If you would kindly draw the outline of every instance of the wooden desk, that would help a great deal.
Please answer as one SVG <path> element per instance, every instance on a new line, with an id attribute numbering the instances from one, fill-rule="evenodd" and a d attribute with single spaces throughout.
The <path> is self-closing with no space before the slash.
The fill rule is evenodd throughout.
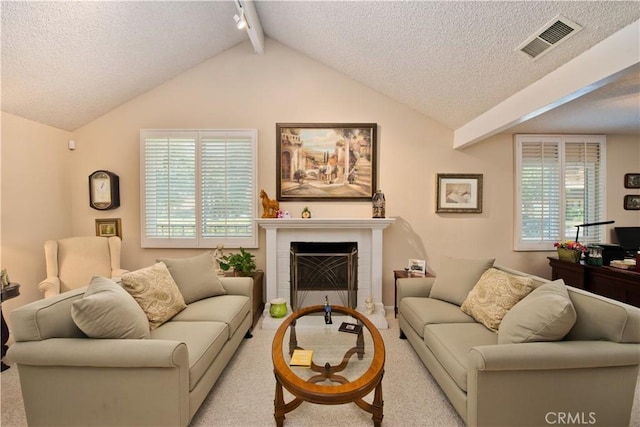
<path id="1" fill-rule="evenodd" d="M 552 269 L 552 280 L 563 279 L 567 285 L 582 289 L 632 305 L 640 308 L 640 273 L 634 271 L 605 266 L 595 266 L 587 265 L 582 262 L 576 263 L 565 261 L 552 257 L 548 257 L 550 265 Z"/>
<path id="2" fill-rule="evenodd" d="M 427 272 L 424 276 L 409 276 L 409 272 L 406 270 L 394 270 L 394 317 L 397 317 L 398 310 L 397 301 L 397 280 L 401 278 L 410 278 L 431 277 L 435 277 Z"/>

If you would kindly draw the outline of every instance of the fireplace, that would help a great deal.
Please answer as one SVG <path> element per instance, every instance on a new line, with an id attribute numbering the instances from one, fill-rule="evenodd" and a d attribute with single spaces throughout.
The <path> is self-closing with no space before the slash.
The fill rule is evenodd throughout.
<path id="1" fill-rule="evenodd" d="M 325 297 L 332 304 L 337 304 L 355 309 L 357 304 L 357 269 L 358 253 L 357 242 L 291 242 L 290 249 L 291 308 L 295 310 L 312 305 L 323 304 Z"/>
<path id="2" fill-rule="evenodd" d="M 266 230 L 265 300 L 267 304 L 274 298 L 284 298 L 291 308 L 291 242 L 323 242 L 327 243 L 346 242 L 357 242 L 357 295 L 354 295 L 356 310 L 365 313 L 366 300 L 370 295 L 376 308 L 373 314 L 367 316 L 379 329 L 386 329 L 388 325 L 382 300 L 382 271 L 383 259 L 382 254 L 383 230 L 394 222 L 393 218 L 376 219 L 364 218 L 357 218 L 263 219 L 255 219 L 259 226 Z M 279 325 L 264 321 L 269 318 L 268 311 L 263 321 L 263 328 L 270 329 Z M 339 300 L 329 302 L 339 305 Z"/>

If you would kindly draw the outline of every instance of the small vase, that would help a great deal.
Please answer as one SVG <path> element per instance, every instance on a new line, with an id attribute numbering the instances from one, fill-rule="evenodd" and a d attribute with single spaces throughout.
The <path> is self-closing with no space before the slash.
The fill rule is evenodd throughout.
<path id="1" fill-rule="evenodd" d="M 282 298 L 271 299 L 270 304 L 269 312 L 272 318 L 283 318 L 287 313 L 286 299 Z"/>
<path id="2" fill-rule="evenodd" d="M 372 209 L 373 211 L 372 218 L 385 218 L 385 205 L 386 203 L 384 194 L 381 190 L 377 190 L 375 194 L 373 195 L 372 200 Z"/>
<path id="3" fill-rule="evenodd" d="M 563 260 L 576 263 L 580 261 L 581 255 L 581 251 L 577 250 L 562 248 L 557 248 L 558 258 L 561 260 Z"/>

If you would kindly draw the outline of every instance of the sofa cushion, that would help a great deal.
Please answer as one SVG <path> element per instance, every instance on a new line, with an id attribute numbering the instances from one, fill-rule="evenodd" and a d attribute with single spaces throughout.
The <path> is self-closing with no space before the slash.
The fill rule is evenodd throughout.
<path id="1" fill-rule="evenodd" d="M 94 276 L 86 290 L 83 297 L 73 302 L 71 313 L 73 319 L 76 324 L 88 337 L 95 338 L 128 339 L 138 339 L 150 337 L 149 322 L 145 313 L 132 296 L 119 285 L 110 279 L 100 276 Z"/>
<path id="2" fill-rule="evenodd" d="M 189 304 L 186 309 L 177 314 L 171 321 L 213 321 L 225 323 L 229 325 L 228 333 L 229 337 L 233 335 L 246 317 L 251 311 L 250 299 L 246 296 L 236 295 L 221 295 L 214 297 L 205 299 Z"/>
<path id="3" fill-rule="evenodd" d="M 228 333 L 228 328 L 226 324 L 219 322 L 182 322 L 173 320 L 160 326 L 151 332 L 151 339 L 171 340 L 183 342 L 187 345 L 189 360 L 189 391 L 193 390 L 212 363 L 218 355 L 227 341 Z"/>
<path id="4" fill-rule="evenodd" d="M 406 297 L 401 300 L 399 311 L 404 318 L 422 338 L 425 325 L 437 323 L 475 323 L 474 319 L 462 312 L 458 306 L 447 302 L 435 299 L 422 297 Z"/>
<path id="5" fill-rule="evenodd" d="M 493 266 L 494 259 L 461 259 L 445 256 L 443 256 L 432 288 L 429 297 L 453 303 L 459 306 L 463 303 L 468 294 L 478 281 L 484 272 Z"/>
<path id="6" fill-rule="evenodd" d="M 461 389 L 467 392 L 467 371 L 469 352 L 472 347 L 497 344 L 497 334 L 489 330 L 479 323 L 452 323 L 450 324 L 434 324 L 425 326 L 424 338 L 424 342 L 438 360 L 442 366 Z"/>
<path id="7" fill-rule="evenodd" d="M 499 344 L 510 343 L 520 343 L 540 341 L 554 341 L 561 340 L 571 329 L 576 321 L 576 313 L 563 281 L 560 279 L 540 286 L 514 306 L 504 317 L 499 329 L 498 340 Z"/>
<path id="8" fill-rule="evenodd" d="M 484 272 L 479 281 L 469 293 L 467 297 L 461 306 L 461 310 L 475 319 L 493 331 L 497 331 L 502 320 L 506 313 L 523 298 L 533 290 L 532 281 L 530 277 L 513 275 L 495 268 L 491 268 Z"/>
<path id="9" fill-rule="evenodd" d="M 148 267 L 142 269 L 127 273 L 122 276 L 122 284 L 125 290 L 130 293 L 144 311 L 149 321 L 151 331 L 170 319 L 186 307 L 183 297 L 165 264 L 160 262 Z"/>
<path id="10" fill-rule="evenodd" d="M 184 258 L 164 258 L 156 260 L 165 264 L 183 296 L 186 304 L 209 297 L 225 294 L 226 292 L 217 274 L 212 253 L 209 251 L 200 255 Z"/>

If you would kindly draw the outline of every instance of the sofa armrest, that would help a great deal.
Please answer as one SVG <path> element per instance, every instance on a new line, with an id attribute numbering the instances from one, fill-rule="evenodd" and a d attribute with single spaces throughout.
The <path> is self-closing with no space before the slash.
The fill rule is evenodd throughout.
<path id="1" fill-rule="evenodd" d="M 48 277 L 37 285 L 39 290 L 44 293 L 44 298 L 48 298 L 60 294 L 60 281 L 58 277 Z"/>
<path id="2" fill-rule="evenodd" d="M 416 278 L 401 278 L 397 280 L 396 285 L 398 307 L 401 300 L 406 297 L 428 297 L 431 291 L 435 278 L 433 277 L 420 277 Z"/>
<path id="3" fill-rule="evenodd" d="M 550 370 L 587 368 L 611 366 L 631 366 L 640 364 L 640 346 L 633 344 L 626 344 L 604 341 L 559 341 L 557 342 L 541 342 L 495 345 L 474 347 L 470 350 L 468 370 L 495 371 L 522 370 Z"/>
<path id="4" fill-rule="evenodd" d="M 556 342 L 508 344 L 475 347 L 470 350 L 467 369 L 467 425 L 523 425 L 531 426 L 561 424 L 558 420 L 563 416 L 581 417 L 579 424 L 616 425 L 629 425 L 640 360 L 640 345 L 602 341 L 562 341 Z"/>
<path id="5" fill-rule="evenodd" d="M 102 339 L 80 338 L 53 338 L 41 341 L 16 342 L 9 348 L 7 356 L 12 361 L 19 364 L 39 366 L 61 366 L 123 368 L 171 368 L 180 367 L 188 370 L 189 366 L 187 345 L 179 341 L 148 339 Z"/>
<path id="6" fill-rule="evenodd" d="M 223 286 L 228 294 L 233 295 L 242 295 L 252 297 L 253 293 L 253 277 L 221 277 L 220 279 Z"/>

